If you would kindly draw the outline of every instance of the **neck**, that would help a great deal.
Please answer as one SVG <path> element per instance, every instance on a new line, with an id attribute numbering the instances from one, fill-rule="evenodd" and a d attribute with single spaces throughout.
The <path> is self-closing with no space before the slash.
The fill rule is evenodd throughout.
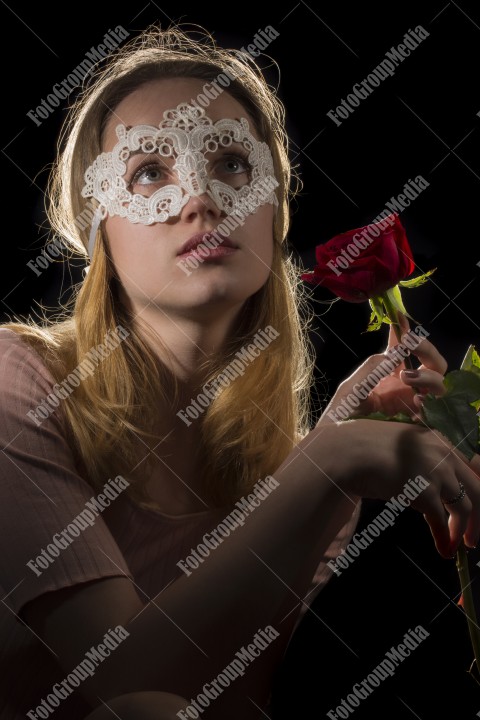
<path id="1" fill-rule="evenodd" d="M 204 308 L 186 313 L 167 313 L 157 308 L 147 307 L 140 311 L 134 312 L 138 322 L 138 328 L 159 358 L 176 376 L 188 392 L 202 381 L 201 367 L 210 359 L 215 357 L 222 349 L 226 341 L 230 336 L 237 320 L 242 304 L 238 304 L 229 308 L 222 308 L 222 312 L 215 314 Z"/>

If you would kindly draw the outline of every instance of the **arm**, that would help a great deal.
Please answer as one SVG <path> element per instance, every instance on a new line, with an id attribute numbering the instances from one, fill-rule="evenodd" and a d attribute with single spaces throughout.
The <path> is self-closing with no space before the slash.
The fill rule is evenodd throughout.
<path id="1" fill-rule="evenodd" d="M 391 326 L 387 348 L 384 354 L 375 355 L 370 357 L 346 379 L 342 382 L 319 420 L 319 425 L 331 423 L 338 414 L 344 415 L 344 409 L 349 407 L 352 417 L 378 411 L 391 415 L 400 412 L 411 415 L 415 419 L 419 419 L 417 415 L 423 396 L 412 393 L 412 388 L 437 395 L 442 395 L 444 391 L 443 378 L 447 365 L 445 360 L 431 343 L 425 340 L 419 342 L 414 354 L 422 361 L 417 377 L 411 378 L 404 374 L 405 366 L 399 355 L 394 372 L 388 374 L 379 382 L 374 379 L 374 386 L 363 401 L 359 402 L 365 391 L 364 382 L 369 386 L 372 381 L 372 376 L 368 377 L 370 373 L 383 363 L 389 355 L 388 350 L 393 349 L 398 340 Z M 334 560 L 343 552 L 351 540 L 359 519 L 361 506 L 359 502 L 351 517 L 324 553 L 313 579 L 312 586 L 306 596 L 301 612 L 305 612 L 311 603 L 331 578 L 333 571 L 328 565 L 329 561 Z M 407 319 L 401 315 L 403 333 L 409 330 Z M 403 351 L 409 352 L 404 344 Z M 354 404 L 358 407 L 354 413 Z"/>
<path id="2" fill-rule="evenodd" d="M 384 423 L 382 445 L 377 442 L 378 430 L 373 421 L 360 420 L 315 428 L 295 449 L 274 475 L 281 484 L 248 520 L 244 527 L 223 543 L 195 573 L 176 582 L 143 609 L 134 587 L 128 580 L 108 580 L 77 588 L 63 601 L 46 597 L 32 603 L 26 617 L 36 630 L 58 653 L 65 668 L 71 667 L 115 623 L 123 624 L 132 635 L 97 670 L 87 685 L 91 700 L 98 694 L 104 699 L 118 694 L 147 688 L 171 691 L 187 697 L 195 696 L 201 685 L 228 664 L 237 650 L 250 641 L 257 629 L 280 622 L 292 602 L 290 591 L 279 581 L 278 576 L 299 595 L 304 593 L 314 572 L 319 550 L 327 547 L 351 511 L 351 503 L 359 495 L 388 498 L 399 492 L 410 477 L 421 473 L 431 483 L 413 505 L 426 514 L 436 534 L 439 547 L 445 554 L 450 552 L 450 537 L 439 494 L 447 495 L 460 479 L 468 489 L 476 508 L 475 519 L 470 522 L 468 541 L 479 532 L 478 511 L 480 507 L 476 477 L 455 454 L 445 455 L 445 447 L 429 430 L 393 423 Z M 456 542 L 465 529 L 471 511 L 451 506 Z M 403 468 L 394 449 L 405 443 L 409 449 Z M 192 639 L 214 661 L 208 662 L 188 637 Z M 218 626 L 228 626 L 228 633 L 219 634 Z M 180 670 L 186 666 L 190 668 L 187 675 Z"/>
<path id="3" fill-rule="evenodd" d="M 82 686 L 91 702 L 99 695 L 104 699 L 123 693 L 144 689 L 168 690 L 188 697 L 195 696 L 202 684 L 212 678 L 230 662 L 237 650 L 250 642 L 257 630 L 270 624 L 277 625 L 305 593 L 316 568 L 319 550 L 329 544 L 351 512 L 352 501 L 328 479 L 335 461 L 329 452 L 330 442 L 313 443 L 307 455 L 303 447 L 314 438 L 311 433 L 274 475 L 279 485 L 240 529 L 225 542 L 189 577 L 182 577 L 145 608 L 132 582 L 124 578 L 107 579 L 36 598 L 25 609 L 25 619 L 58 655 L 65 670 L 74 667 L 92 645 L 98 644 L 107 629 L 119 624 L 126 627 L 130 635 L 96 671 L 94 677 Z M 272 650 L 274 655 L 281 655 L 289 633 L 285 631 L 285 637 Z M 338 429 L 317 430 L 318 436 Z M 189 666 L 188 676 L 179 670 Z M 219 633 L 219 627 L 228 628 L 228 632 Z"/>
<path id="4" fill-rule="evenodd" d="M 165 690 L 191 697 L 229 663 L 237 650 L 250 642 L 256 630 L 272 623 L 283 635 L 255 662 L 254 675 L 263 658 L 274 667 L 272 653 L 279 658 L 292 628 L 281 621 L 305 594 L 320 556 L 351 515 L 353 504 L 361 496 L 387 498 L 398 492 L 413 474 L 423 474 L 433 481 L 431 491 L 418 500 L 417 509 L 428 514 L 432 524 L 436 522 L 437 543 L 445 550 L 450 543 L 439 492 L 451 497 L 460 476 L 479 511 L 469 470 L 453 455 L 446 455 L 444 445 L 428 431 L 384 422 L 382 446 L 378 442 L 377 424 L 361 420 L 316 428 L 297 446 L 275 474 L 280 485 L 232 537 L 228 538 L 195 573 L 176 582 L 145 607 L 129 577 L 106 577 L 126 575 L 122 568 L 111 570 L 104 564 L 90 582 L 65 578 L 62 585 L 35 587 L 28 596 L 24 593 L 23 616 L 35 632 L 54 650 L 66 676 L 92 646 L 100 643 L 106 631 L 120 624 L 131 634 L 79 689 L 92 703 L 136 690 Z M 49 392 L 47 379 L 21 355 L 9 363 L 16 373 L 23 363 L 31 381 L 23 396 L 2 365 L 6 416 L 0 426 L 10 436 L 2 438 L 2 474 L 9 482 L 2 482 L 5 512 L 3 530 L 9 538 L 14 534 L 28 545 L 32 529 L 12 523 L 10 506 L 19 502 L 25 513 L 32 497 L 40 534 L 51 506 L 40 490 L 55 483 L 56 499 L 65 505 L 65 517 L 69 523 L 75 513 L 70 498 L 88 492 L 82 485 L 59 433 L 58 418 L 51 416 L 31 434 L 24 413 Z M 451 533 L 458 542 L 470 516 L 470 506 L 453 506 L 455 525 Z M 471 520 L 467 540 L 478 535 L 478 520 Z M 401 462 L 403 443 L 409 443 L 403 466 Z M 37 455 L 32 454 L 35 441 L 41 445 Z M 115 553 L 114 540 L 103 534 L 112 545 L 111 554 Z M 103 521 L 98 518 L 93 530 L 98 530 Z M 34 476 L 35 486 L 26 476 Z M 35 538 L 34 548 L 42 547 Z M 90 542 L 93 549 L 97 535 Z"/>

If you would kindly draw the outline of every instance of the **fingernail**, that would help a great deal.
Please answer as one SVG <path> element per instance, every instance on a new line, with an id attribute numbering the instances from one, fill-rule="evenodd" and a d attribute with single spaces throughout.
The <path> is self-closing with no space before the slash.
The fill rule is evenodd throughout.
<path id="1" fill-rule="evenodd" d="M 408 378 L 415 378 L 419 376 L 419 371 L 414 369 L 415 370 L 406 370 L 404 371 L 404 375 Z"/>

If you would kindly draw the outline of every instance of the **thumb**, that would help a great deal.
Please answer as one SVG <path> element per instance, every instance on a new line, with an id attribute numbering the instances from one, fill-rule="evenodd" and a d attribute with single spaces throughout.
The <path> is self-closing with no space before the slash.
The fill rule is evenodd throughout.
<path id="1" fill-rule="evenodd" d="M 398 353 L 387 351 L 384 354 L 380 353 L 369 356 L 352 374 L 341 383 L 321 417 L 318 423 L 329 422 L 339 422 L 347 419 L 357 412 L 362 410 L 369 394 L 383 378 L 391 374 L 395 368 L 403 362 L 403 358 Z"/>

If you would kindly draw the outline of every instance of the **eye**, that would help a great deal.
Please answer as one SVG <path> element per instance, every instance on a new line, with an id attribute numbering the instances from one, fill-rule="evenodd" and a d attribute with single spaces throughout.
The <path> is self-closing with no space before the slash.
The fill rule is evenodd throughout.
<path id="1" fill-rule="evenodd" d="M 215 167 L 217 172 L 229 175 L 248 173 L 252 169 L 246 158 L 239 155 L 224 155 L 215 162 Z"/>
<path id="2" fill-rule="evenodd" d="M 155 163 L 146 165 L 138 169 L 132 178 L 130 185 L 148 185 L 161 182 L 165 177 L 165 171 L 158 164 Z"/>

